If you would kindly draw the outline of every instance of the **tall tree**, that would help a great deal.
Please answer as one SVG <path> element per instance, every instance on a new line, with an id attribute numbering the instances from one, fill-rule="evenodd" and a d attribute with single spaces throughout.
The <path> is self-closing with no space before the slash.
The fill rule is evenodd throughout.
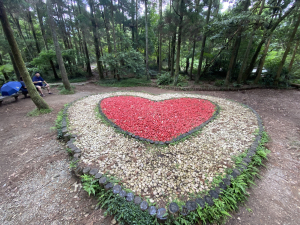
<path id="1" fill-rule="evenodd" d="M 147 7 L 147 0 L 143 0 L 145 1 L 145 34 L 146 44 L 145 49 L 146 57 L 145 61 L 146 59 L 146 72 L 147 80 L 151 80 L 150 79 L 148 68 L 148 26 L 147 22 L 148 24 L 147 15 L 148 12 Z"/>
<path id="2" fill-rule="evenodd" d="M 43 4 L 42 0 L 39 0 L 39 1 L 36 5 L 37 14 L 42 35 L 45 47 L 47 51 L 49 50 L 48 43 L 46 36 L 45 30 L 43 22 L 43 17 L 41 11 L 40 11 L 43 5 L 41 4 Z M 52 59 L 50 59 L 49 62 L 55 78 L 57 80 L 59 79 L 54 63 Z"/>
<path id="3" fill-rule="evenodd" d="M 100 60 L 101 55 L 100 53 L 99 44 L 99 40 L 97 32 L 97 25 L 95 20 L 94 11 L 94 2 L 93 0 L 89 0 L 88 2 L 90 7 L 90 16 L 92 24 L 92 29 L 94 42 L 95 52 L 96 52 L 97 68 L 99 73 L 99 77 L 102 81 L 104 78 L 102 62 Z"/>
<path id="4" fill-rule="evenodd" d="M 3 2 L 3 0 L 0 0 L 0 18 L 3 30 L 9 44 L 15 61 L 18 69 L 26 85 L 28 92 L 29 93 L 32 100 L 36 106 L 39 110 L 44 109 L 51 109 L 48 105 L 44 100 L 38 93 L 32 81 L 24 62 L 16 41 L 14 37 L 13 32 L 10 26 L 8 19 Z"/>
<path id="5" fill-rule="evenodd" d="M 258 45 L 254 54 L 252 57 L 251 61 L 244 74 L 243 81 L 245 81 L 250 75 L 254 67 L 258 56 L 260 52 L 262 47 L 265 42 L 270 36 L 276 28 L 286 17 L 290 15 L 293 10 L 297 7 L 298 9 L 298 1 L 296 1 L 287 11 L 272 24 L 270 29 L 267 29 Z"/>
<path id="6" fill-rule="evenodd" d="M 162 65 L 162 0 L 159 0 L 159 12 L 160 16 L 159 23 L 159 73 L 161 73 Z"/>
<path id="7" fill-rule="evenodd" d="M 195 79 L 195 83 L 199 83 L 201 72 L 204 55 L 206 41 L 207 35 L 205 31 L 203 34 L 202 40 L 201 51 L 199 61 L 198 69 L 197 74 Z M 206 25 L 208 25 L 210 17 L 211 10 L 212 6 L 212 0 L 209 0 L 209 5 L 206 18 Z"/>
<path id="8" fill-rule="evenodd" d="M 51 31 L 55 49 L 57 61 L 59 65 L 61 75 L 63 84 L 65 89 L 71 91 L 71 86 L 69 82 L 62 56 L 61 51 L 58 40 L 56 32 L 55 25 L 53 19 L 52 8 L 51 0 L 47 0 L 47 6 L 48 18 Z"/>
<path id="9" fill-rule="evenodd" d="M 182 35 L 183 19 L 184 1 L 185 0 L 180 0 L 179 6 L 180 10 L 179 21 L 178 38 L 177 42 L 176 59 L 176 67 L 175 71 L 174 86 L 176 86 L 178 82 L 178 78 L 180 69 L 180 59 L 181 41 Z"/>
<path id="10" fill-rule="evenodd" d="M 299 47 L 300 39 L 298 39 L 296 43 L 295 48 L 293 52 L 293 53 L 289 66 L 288 70 L 290 74 L 290 72 L 291 72 L 295 57 L 298 47 Z"/>
<path id="11" fill-rule="evenodd" d="M 290 50 L 291 45 L 293 40 L 295 36 L 300 23 L 300 12 L 296 12 L 298 13 L 298 18 L 295 24 L 295 26 L 291 35 L 287 44 L 287 46 L 282 58 L 281 62 L 280 62 L 278 70 L 276 75 L 274 84 L 277 85 L 279 85 L 278 84 L 283 67 L 286 60 L 286 58 Z"/>

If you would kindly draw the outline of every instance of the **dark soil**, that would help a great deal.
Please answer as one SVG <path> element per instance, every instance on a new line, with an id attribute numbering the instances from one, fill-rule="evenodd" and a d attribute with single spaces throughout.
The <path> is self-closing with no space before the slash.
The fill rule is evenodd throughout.
<path id="1" fill-rule="evenodd" d="M 68 168 L 68 156 L 61 143 L 56 140 L 56 133 L 50 129 L 54 124 L 58 112 L 62 109 L 63 105 L 81 97 L 96 93 L 124 90 L 142 91 L 157 94 L 174 92 L 155 88 L 144 87 L 124 88 L 109 88 L 101 87 L 91 84 L 76 87 L 76 94 L 70 95 L 59 95 L 56 89 L 52 87 L 53 95 L 48 95 L 44 98 L 53 109 L 52 113 L 35 117 L 26 117 L 27 113 L 35 108 L 30 98 L 20 100 L 16 102 L 12 99 L 6 100 L 0 108 L 0 167 L 1 171 L 0 180 L 0 224 L 111 224 L 112 217 L 103 217 L 103 210 L 95 210 L 97 202 L 93 197 L 89 197 L 80 187 L 79 182 L 71 174 Z M 249 201 L 236 212 L 232 213 L 232 217 L 226 224 L 275 224 L 298 225 L 300 220 L 300 99 L 300 92 L 296 90 L 263 90 L 259 89 L 239 92 L 193 92 L 232 99 L 247 104 L 256 110 L 262 117 L 265 127 L 271 138 L 268 148 L 272 151 L 268 159 L 265 163 L 266 167 L 261 170 L 261 180 L 257 180 L 257 185 L 247 190 L 250 194 Z"/>

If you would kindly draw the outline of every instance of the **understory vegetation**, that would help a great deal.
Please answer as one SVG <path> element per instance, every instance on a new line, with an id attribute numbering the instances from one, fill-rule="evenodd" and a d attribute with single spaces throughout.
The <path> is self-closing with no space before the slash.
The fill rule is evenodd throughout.
<path id="1" fill-rule="evenodd" d="M 119 1 L 79 0 L 70 1 L 62 0 L 33 1 L 25 0 L 3 0 L 7 16 L 10 26 L 30 76 L 39 71 L 44 79 L 50 82 L 58 82 L 63 78 L 66 90 L 71 91 L 68 83 L 85 81 L 98 73 L 99 85 L 120 87 L 141 85 L 151 78 L 157 78 L 157 85 L 185 86 L 207 82 L 211 85 L 240 87 L 244 85 L 276 86 L 287 87 L 292 83 L 300 83 L 299 53 L 299 1 L 247 0 L 224 1 L 218 0 L 206 0 L 196 1 L 188 0 L 156 1 L 146 0 L 142 1 L 132 0 Z M 21 75 L 14 57 L 5 37 L 6 33 L 1 28 L 0 35 L 0 85 L 11 80 L 19 80 Z M 54 24 L 48 13 L 55 15 Z M 94 75 L 92 71 L 92 63 L 95 67 Z"/>

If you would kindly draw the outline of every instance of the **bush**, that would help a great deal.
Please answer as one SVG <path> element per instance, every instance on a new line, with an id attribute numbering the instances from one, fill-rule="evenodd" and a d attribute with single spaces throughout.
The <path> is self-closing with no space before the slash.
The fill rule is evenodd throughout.
<path id="1" fill-rule="evenodd" d="M 169 72 L 166 73 L 158 75 L 157 80 L 157 84 L 160 85 L 168 85 L 172 83 L 173 81 L 173 76 L 172 78 Z"/>
<path id="2" fill-rule="evenodd" d="M 188 81 L 187 77 L 183 76 L 184 75 L 179 75 L 178 77 L 178 81 L 177 86 L 183 87 L 181 86 L 187 86 L 188 85 Z"/>
<path id="3" fill-rule="evenodd" d="M 220 87 L 224 85 L 224 80 L 216 80 L 214 84 L 216 86 Z"/>
<path id="4" fill-rule="evenodd" d="M 134 73 L 136 78 L 140 77 L 145 74 L 145 69 L 144 58 L 142 54 L 133 49 L 131 49 L 127 51 L 108 54 L 106 54 L 100 59 L 104 64 L 108 64 L 111 71 L 115 70 L 119 72 L 120 77 L 122 77 L 130 73 Z"/>

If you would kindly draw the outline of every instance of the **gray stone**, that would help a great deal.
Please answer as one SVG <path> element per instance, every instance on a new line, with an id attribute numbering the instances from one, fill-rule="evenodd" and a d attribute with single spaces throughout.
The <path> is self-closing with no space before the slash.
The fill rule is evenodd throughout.
<path id="1" fill-rule="evenodd" d="M 148 209 L 148 211 L 151 216 L 155 215 L 157 211 L 155 206 L 150 206 Z"/>
<path id="2" fill-rule="evenodd" d="M 126 199 L 129 203 L 130 202 L 133 201 L 134 197 L 134 194 L 130 192 L 128 194 L 127 192 Z"/>
<path id="3" fill-rule="evenodd" d="M 197 206 L 197 203 L 194 201 L 189 200 L 189 201 L 186 202 L 186 207 L 189 211 L 193 211 L 196 210 Z"/>
<path id="4" fill-rule="evenodd" d="M 140 208 L 143 212 L 144 211 L 148 208 L 148 204 L 147 201 L 143 201 L 142 203 L 141 201 Z"/>
<path id="5" fill-rule="evenodd" d="M 105 177 L 101 177 L 99 180 L 99 184 L 102 185 L 106 184 L 107 180 L 107 178 Z"/>
<path id="6" fill-rule="evenodd" d="M 115 194 L 119 194 L 121 190 L 121 186 L 119 185 L 115 185 L 113 188 L 113 193 Z"/>
<path id="7" fill-rule="evenodd" d="M 108 190 L 112 188 L 113 188 L 113 183 L 108 183 L 103 187 L 107 190 Z"/>
<path id="8" fill-rule="evenodd" d="M 134 201 L 135 204 L 138 205 L 142 202 L 142 200 L 139 196 L 135 196 Z"/>
<path id="9" fill-rule="evenodd" d="M 212 206 L 214 203 L 211 197 L 209 196 L 205 196 L 204 199 L 206 203 L 210 206 Z"/>
<path id="10" fill-rule="evenodd" d="M 101 178 L 103 174 L 102 173 L 98 173 L 95 175 L 95 179 L 100 179 Z"/>
<path id="11" fill-rule="evenodd" d="M 80 158 L 81 156 L 81 154 L 80 153 L 76 153 L 75 155 L 74 153 L 74 158 Z"/>
<path id="12" fill-rule="evenodd" d="M 171 203 L 170 203 L 169 207 L 169 211 L 174 214 L 175 212 L 176 214 L 179 210 L 179 205 L 178 207 L 177 203 L 173 202 Z"/>
<path id="13" fill-rule="evenodd" d="M 89 173 L 89 174 L 94 176 L 95 175 L 97 174 L 99 170 L 96 168 L 94 168 L 90 170 Z"/>
<path id="14" fill-rule="evenodd" d="M 156 217 L 160 220 L 166 220 L 167 218 L 168 217 L 164 216 L 166 213 L 166 209 L 165 208 L 161 208 L 157 210 L 157 212 Z"/>
<path id="15" fill-rule="evenodd" d="M 220 196 L 219 195 L 216 191 L 212 190 L 210 190 L 209 193 L 212 198 L 216 199 Z"/>
<path id="16" fill-rule="evenodd" d="M 229 186 L 231 183 L 230 179 L 226 178 L 224 178 L 223 181 L 226 186 Z"/>
<path id="17" fill-rule="evenodd" d="M 91 168 L 89 167 L 85 167 L 83 170 L 83 174 L 88 174 Z"/>
<path id="18" fill-rule="evenodd" d="M 123 198 L 123 196 L 124 198 L 127 194 L 125 190 L 121 190 L 119 194 L 119 196 Z"/>
<path id="19" fill-rule="evenodd" d="M 180 211 L 181 215 L 185 216 L 188 215 L 189 211 L 187 207 L 186 206 L 182 206 L 181 213 Z"/>
<path id="20" fill-rule="evenodd" d="M 205 202 L 202 198 L 198 198 L 195 200 L 198 205 L 202 208 L 206 207 L 205 206 Z"/>

